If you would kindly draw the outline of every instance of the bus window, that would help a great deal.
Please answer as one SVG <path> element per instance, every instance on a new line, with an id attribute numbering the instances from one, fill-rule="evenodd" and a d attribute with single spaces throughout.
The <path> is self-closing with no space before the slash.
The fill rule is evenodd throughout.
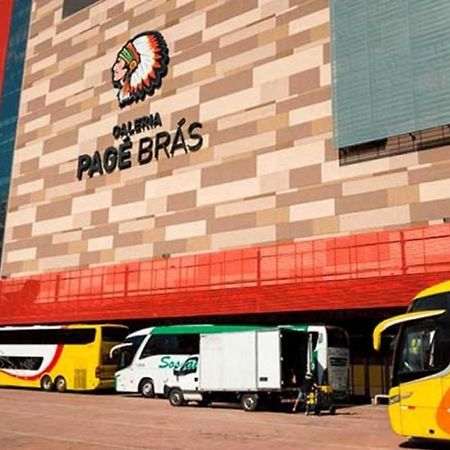
<path id="1" fill-rule="evenodd" d="M 128 329 L 127 328 L 115 327 L 111 327 L 103 326 L 102 329 L 102 340 L 106 342 L 122 342 L 125 338 L 128 333 Z"/>
<path id="2" fill-rule="evenodd" d="M 158 335 L 156 336 L 151 336 L 147 342 L 140 356 L 140 360 L 146 358 L 150 356 L 166 353 L 165 349 L 169 346 L 169 341 L 168 336 L 162 335 Z"/>
<path id="3" fill-rule="evenodd" d="M 43 361 L 43 357 L 25 356 L 27 357 L 11 356 L 0 356 L 0 369 L 21 370 L 38 370 L 41 366 Z"/>
<path id="4" fill-rule="evenodd" d="M 185 335 L 178 335 L 178 344 L 177 348 L 178 354 L 199 354 L 199 344 L 200 340 L 198 334 L 187 334 Z"/>
<path id="5" fill-rule="evenodd" d="M 146 335 L 138 335 L 126 339 L 123 343 L 130 344 L 130 345 L 121 349 L 120 349 L 118 358 L 117 362 L 118 370 L 120 370 L 130 366 L 133 361 L 135 355 Z"/>
<path id="6" fill-rule="evenodd" d="M 96 329 L 92 328 L 80 328 L 78 329 L 68 329 L 54 330 L 60 332 L 59 336 L 55 332 L 54 340 L 61 344 L 68 345 L 79 345 L 88 344 L 94 342 L 96 334 Z"/>
<path id="7" fill-rule="evenodd" d="M 450 337 L 446 328 L 435 321 L 426 321 L 419 323 L 412 323 L 403 327 L 397 367 L 398 379 L 399 383 L 413 380 L 434 374 L 446 368 L 450 363 L 450 353 L 448 349 L 450 342 Z"/>
<path id="8" fill-rule="evenodd" d="M 131 346 L 126 348 L 122 349 L 119 354 L 118 361 L 117 365 L 119 370 L 123 369 L 131 365 L 133 358 L 135 354 L 135 350 L 134 352 Z"/>
<path id="9" fill-rule="evenodd" d="M 172 335 L 167 334 L 167 335 L 153 335 L 146 344 L 139 359 L 146 358 L 150 356 L 165 354 L 166 355 L 195 354 L 199 353 L 199 334 L 184 334 Z"/>
<path id="10" fill-rule="evenodd" d="M 74 345 L 87 344 L 95 341 L 96 328 L 77 328 L 73 329 L 63 328 L 58 329 L 36 329 L 10 330 L 0 331 L 0 344 L 21 345 L 25 344 L 30 345 L 55 345 L 59 344 L 70 345 Z"/>

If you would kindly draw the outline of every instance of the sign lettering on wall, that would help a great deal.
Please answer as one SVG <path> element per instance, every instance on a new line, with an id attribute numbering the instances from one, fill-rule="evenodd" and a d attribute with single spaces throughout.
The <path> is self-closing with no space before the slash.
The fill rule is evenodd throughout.
<path id="1" fill-rule="evenodd" d="M 171 158 L 180 153 L 197 152 L 203 146 L 203 138 L 200 133 L 203 124 L 196 122 L 188 123 L 184 117 L 179 120 L 175 131 L 171 133 L 159 129 L 154 135 L 142 137 L 135 143 L 131 140 L 133 136 L 163 127 L 161 115 L 158 112 L 115 126 L 112 131 L 113 140 L 122 140 L 122 142 L 110 146 L 101 152 L 97 150 L 90 154 L 83 154 L 79 156 L 76 176 L 80 181 L 84 176 L 91 177 L 111 173 L 117 170 L 129 169 L 136 160 L 138 165 L 148 164 L 154 160 L 158 161 L 160 157 Z M 121 108 L 144 99 L 153 95 L 156 89 L 161 88 L 162 80 L 168 72 L 169 54 L 167 45 L 162 35 L 157 30 L 139 34 L 127 42 L 118 53 L 116 60 L 112 67 L 112 84 L 117 90 L 117 99 Z M 132 152 L 136 152 L 137 157 L 132 159 Z"/>
<path id="2" fill-rule="evenodd" d="M 117 169 L 122 170 L 132 167 L 132 160 L 131 156 L 133 151 L 137 151 L 137 165 L 150 164 L 154 160 L 158 161 L 162 154 L 164 158 L 171 158 L 181 153 L 186 154 L 200 150 L 203 144 L 203 138 L 200 133 L 203 124 L 197 122 L 187 123 L 185 118 L 180 119 L 175 130 L 172 134 L 167 131 L 158 131 L 152 136 L 141 137 L 135 144 L 131 140 L 131 136 L 162 126 L 162 122 L 159 113 L 156 114 L 142 117 L 130 122 L 118 125 L 113 128 L 112 134 L 115 139 L 124 139 L 120 144 L 106 148 L 103 152 L 95 151 L 92 155 L 84 154 L 78 157 L 77 179 L 81 180 L 84 174 L 89 177 L 113 172 Z"/>

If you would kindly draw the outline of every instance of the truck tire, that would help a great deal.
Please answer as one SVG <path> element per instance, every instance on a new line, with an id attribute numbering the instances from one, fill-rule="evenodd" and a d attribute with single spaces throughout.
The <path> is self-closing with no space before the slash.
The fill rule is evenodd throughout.
<path id="1" fill-rule="evenodd" d="M 53 390 L 53 383 L 49 375 L 44 375 L 46 376 L 42 377 L 40 384 L 41 389 L 46 392 L 49 392 Z"/>
<path id="2" fill-rule="evenodd" d="M 139 385 L 139 391 L 143 397 L 148 398 L 154 398 L 155 396 L 154 385 L 152 380 L 148 378 L 142 379 Z"/>
<path id="3" fill-rule="evenodd" d="M 241 404 L 242 408 L 246 411 L 255 411 L 258 407 L 259 399 L 258 394 L 254 393 L 246 393 L 242 395 L 241 400 Z"/>
<path id="4" fill-rule="evenodd" d="M 169 395 L 169 401 L 172 406 L 181 406 L 185 404 L 185 402 L 182 390 L 178 388 L 174 388 L 170 390 Z"/>

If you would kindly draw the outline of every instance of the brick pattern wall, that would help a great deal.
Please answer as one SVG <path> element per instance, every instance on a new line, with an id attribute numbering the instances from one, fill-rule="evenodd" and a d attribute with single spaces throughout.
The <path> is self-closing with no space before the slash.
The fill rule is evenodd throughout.
<path id="1" fill-rule="evenodd" d="M 431 150 L 340 167 L 332 144 L 329 6 L 327 0 L 250 0 L 242 1 L 136 0 L 118 1 L 103 0 L 63 20 L 61 0 L 34 0 L 7 224 L 3 274 L 13 276 L 159 257 L 163 254 L 193 254 L 231 248 L 420 224 L 438 223 L 450 213 L 450 148 Z M 78 156 L 116 144 L 111 135 L 113 126 L 144 115 L 160 112 L 164 130 L 175 130 L 180 117 L 203 123 L 204 147 L 197 152 L 153 161 L 149 164 L 77 181 L 76 174 Z M 120 110 L 111 81 L 111 68 L 122 45 L 136 34 L 153 29 L 161 31 L 168 44 L 171 58 L 168 74 L 154 97 Z"/>

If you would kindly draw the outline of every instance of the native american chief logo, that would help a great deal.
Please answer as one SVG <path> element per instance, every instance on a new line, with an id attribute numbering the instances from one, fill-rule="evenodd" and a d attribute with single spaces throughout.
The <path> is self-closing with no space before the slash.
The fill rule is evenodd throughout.
<path id="1" fill-rule="evenodd" d="M 139 34 L 125 44 L 119 52 L 116 60 L 112 68 L 112 80 L 114 88 L 118 89 L 117 97 L 119 102 L 120 107 L 142 100 L 147 96 L 152 96 L 156 89 L 160 88 L 162 79 L 167 74 L 169 61 L 169 54 L 167 44 L 159 31 L 151 31 Z"/>

